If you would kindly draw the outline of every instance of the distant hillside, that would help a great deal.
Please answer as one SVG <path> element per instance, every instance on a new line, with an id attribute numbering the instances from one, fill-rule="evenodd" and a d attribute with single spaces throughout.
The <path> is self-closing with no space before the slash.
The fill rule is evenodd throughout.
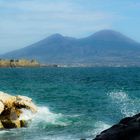
<path id="1" fill-rule="evenodd" d="M 38 42 L 19 50 L 17 50 L 1 55 L 1 58 L 20 59 L 18 58 L 34 59 L 38 60 L 43 63 L 47 63 L 52 64 L 52 63 L 59 64 L 76 64 L 101 65 L 140 65 L 140 44 L 133 40 L 125 36 L 118 32 L 110 30 L 102 30 L 88 37 L 79 39 L 63 36 L 59 34 L 55 34 Z"/>

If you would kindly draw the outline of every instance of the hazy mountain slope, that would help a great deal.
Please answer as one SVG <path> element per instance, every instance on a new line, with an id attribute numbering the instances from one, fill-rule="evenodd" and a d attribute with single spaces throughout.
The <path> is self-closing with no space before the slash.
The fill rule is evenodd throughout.
<path id="1" fill-rule="evenodd" d="M 63 36 L 59 34 L 56 34 L 49 37 L 36 43 L 22 49 L 7 53 L 1 56 L 3 58 L 24 58 L 37 59 L 42 62 L 45 63 L 57 63 L 64 64 L 71 63 L 69 64 L 78 63 L 95 64 L 93 63 L 106 64 L 114 63 L 118 64 L 120 63 L 122 64 L 139 63 L 140 57 L 140 44 L 129 38 L 121 34 L 121 33 L 110 30 L 102 30 L 86 38 L 78 39 Z"/>

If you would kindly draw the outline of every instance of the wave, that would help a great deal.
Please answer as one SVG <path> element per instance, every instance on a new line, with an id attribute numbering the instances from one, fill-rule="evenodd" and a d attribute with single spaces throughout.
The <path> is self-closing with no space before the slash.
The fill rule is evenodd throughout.
<path id="1" fill-rule="evenodd" d="M 1 136 L 2 134 L 5 135 L 5 133 L 9 133 L 9 131 L 7 130 L 1 130 L 0 133 Z"/>
<path id="2" fill-rule="evenodd" d="M 119 92 L 111 92 L 107 94 L 111 100 L 111 103 L 116 105 L 114 106 L 118 108 L 115 109 L 121 110 L 120 111 L 123 115 L 125 117 L 132 116 L 136 114 L 138 112 L 137 109 L 135 100 L 131 99 L 126 92 L 122 91 L 117 91 Z"/>
<path id="3" fill-rule="evenodd" d="M 96 127 L 95 132 L 95 134 L 98 134 L 104 130 L 105 130 L 111 127 L 112 126 L 104 122 L 100 121 L 99 121 L 95 123 L 95 129 Z"/>
<path id="4" fill-rule="evenodd" d="M 85 135 L 89 136 L 89 140 L 93 139 L 94 138 L 103 131 L 111 127 L 111 125 L 102 121 L 97 121 L 96 123 L 95 121 L 94 128 L 92 131 L 85 132 L 87 133 Z"/>
<path id="5" fill-rule="evenodd" d="M 63 126 L 63 127 L 67 126 L 71 124 L 71 118 L 74 118 L 80 116 L 78 115 L 64 115 L 60 113 L 56 114 L 58 113 L 54 113 L 50 111 L 48 107 L 44 107 L 44 106 L 42 107 L 38 107 L 38 112 L 35 114 L 34 115 L 31 111 L 27 110 L 22 110 L 23 112 L 21 116 L 20 117 L 21 120 L 28 120 L 26 121 L 30 120 L 28 121 L 32 120 L 30 126 L 31 127 L 33 127 L 40 126 L 45 128 L 48 124 L 49 127 L 50 125 Z"/>
<path id="6" fill-rule="evenodd" d="M 41 139 L 42 140 L 79 140 L 80 138 L 73 137 L 72 135 L 66 135 L 64 136 L 46 136 L 42 138 Z M 37 138 L 34 139 L 36 140 L 40 140 L 40 136 L 39 138 L 38 136 Z M 85 139 L 88 140 L 89 140 L 89 139 Z M 91 140 L 92 139 L 90 139 L 90 140 Z"/>

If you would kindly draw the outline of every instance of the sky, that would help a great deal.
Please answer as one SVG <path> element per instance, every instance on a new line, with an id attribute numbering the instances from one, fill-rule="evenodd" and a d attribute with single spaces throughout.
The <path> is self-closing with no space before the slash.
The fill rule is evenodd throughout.
<path id="1" fill-rule="evenodd" d="M 66 36 L 70 36 L 78 38 L 85 37 L 90 35 L 100 30 L 105 29 L 110 29 L 118 31 L 139 42 L 140 42 L 140 32 L 139 28 L 140 24 L 140 0 L 0 0 L 0 54 L 8 52 L 13 50 L 22 48 L 45 38 L 53 34 L 58 33 Z"/>

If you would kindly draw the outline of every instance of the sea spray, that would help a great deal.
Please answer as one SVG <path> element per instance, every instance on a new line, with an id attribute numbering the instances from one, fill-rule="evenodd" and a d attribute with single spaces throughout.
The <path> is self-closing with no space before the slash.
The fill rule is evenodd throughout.
<path id="1" fill-rule="evenodd" d="M 31 112 L 30 110 L 22 109 L 22 113 L 19 119 L 22 120 L 26 120 L 27 121 L 32 120 L 35 116 L 36 114 Z"/>
<path id="2" fill-rule="evenodd" d="M 99 134 L 103 131 L 111 127 L 111 125 L 102 121 L 96 121 L 94 125 L 93 123 L 94 127 L 94 129 L 90 131 L 86 132 L 86 135 L 90 137 L 92 138 Z M 92 140 L 90 138 L 88 139 Z"/>
<path id="3" fill-rule="evenodd" d="M 134 100 L 130 98 L 126 92 L 122 91 L 114 91 L 116 92 L 111 92 L 107 94 L 111 100 L 112 104 L 113 104 L 117 105 L 114 107 L 117 107 L 116 110 L 120 110 L 120 111 L 123 115 L 125 117 L 132 116 L 137 113 L 136 105 Z"/>
<path id="4" fill-rule="evenodd" d="M 102 131 L 108 129 L 111 125 L 108 124 L 102 121 L 97 121 L 94 126 L 95 126 L 95 130 L 94 131 L 96 135 L 100 133 Z"/>
<path id="5" fill-rule="evenodd" d="M 60 113 L 56 114 L 58 113 L 54 113 L 50 111 L 48 107 L 38 107 L 38 113 L 34 116 L 33 121 L 36 122 L 40 122 L 41 121 L 47 123 L 45 124 L 58 125 L 64 126 L 69 125 L 67 123 L 63 122 L 63 118 L 65 122 L 65 116 Z"/>
<path id="6" fill-rule="evenodd" d="M 64 115 L 60 113 L 56 114 L 58 113 L 54 113 L 50 111 L 48 107 L 38 107 L 38 110 L 36 114 L 35 114 L 28 110 L 22 110 L 23 112 L 21 116 L 20 117 L 21 120 L 25 120 L 29 121 L 31 120 L 30 128 L 31 127 L 36 127 L 42 125 L 44 126 L 41 126 L 45 128 L 48 125 L 66 126 L 70 124 L 72 122 L 68 119 L 71 117 L 75 117 L 78 115 L 74 116 Z"/>

